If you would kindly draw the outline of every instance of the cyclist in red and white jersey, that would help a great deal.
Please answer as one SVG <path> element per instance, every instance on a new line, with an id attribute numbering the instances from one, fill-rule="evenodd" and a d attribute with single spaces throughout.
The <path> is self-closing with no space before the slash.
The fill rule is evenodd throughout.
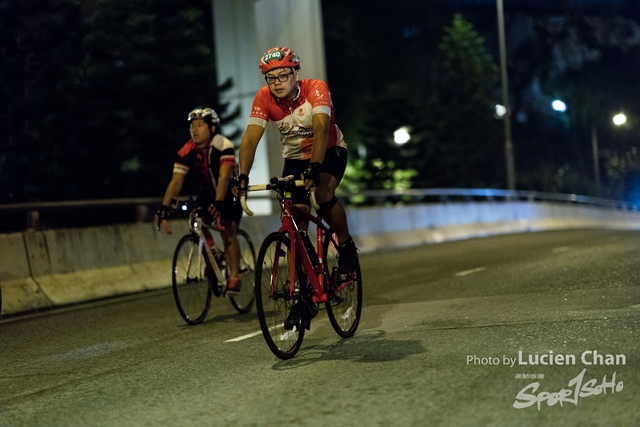
<path id="1" fill-rule="evenodd" d="M 157 214 L 163 229 L 168 234 L 173 234 L 166 220 L 170 215 L 172 201 L 179 195 L 184 183 L 186 175 L 193 170 L 199 178 L 200 190 L 195 205 L 203 209 L 203 217 L 209 222 L 220 219 L 220 232 L 225 249 L 226 258 L 229 269 L 229 277 L 226 292 L 232 294 L 241 292 L 241 280 L 239 274 L 240 248 L 237 238 L 237 230 L 242 214 L 242 207 L 235 201 L 231 190 L 232 178 L 238 171 L 232 142 L 219 133 L 220 123 L 217 113 L 212 109 L 207 107 L 198 107 L 188 114 L 191 138 L 178 152 L 175 159 L 172 178 L 166 189 L 162 205 Z M 203 229 L 210 246 L 214 244 L 208 229 Z"/>
<path id="2" fill-rule="evenodd" d="M 358 264 L 357 249 L 350 234 L 345 209 L 335 196 L 335 191 L 343 176 L 347 163 L 347 151 L 343 136 L 335 121 L 330 92 L 326 83 L 316 79 L 299 79 L 300 62 L 298 57 L 289 47 L 275 47 L 267 51 L 260 60 L 260 69 L 267 83 L 255 96 L 247 128 L 241 142 L 239 154 L 240 172 L 238 183 L 240 193 L 248 184 L 248 176 L 254 160 L 257 146 L 270 120 L 280 132 L 284 162 L 283 176 L 291 175 L 300 176 L 305 180 L 306 188 L 299 188 L 291 195 L 295 205 L 309 207 L 308 190 L 315 184 L 317 201 L 320 206 L 319 215 L 336 231 L 340 244 L 339 270 L 342 275 L 354 272 Z M 301 224 L 302 229 L 306 229 L 306 224 Z"/>

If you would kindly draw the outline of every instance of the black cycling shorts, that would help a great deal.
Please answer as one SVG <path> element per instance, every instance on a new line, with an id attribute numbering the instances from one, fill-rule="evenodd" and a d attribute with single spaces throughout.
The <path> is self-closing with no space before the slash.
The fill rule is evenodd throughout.
<path id="1" fill-rule="evenodd" d="M 327 150 L 320 170 L 335 177 L 338 184 L 342 181 L 347 164 L 347 149 L 343 147 L 332 147 Z M 305 160 L 285 159 L 282 176 L 294 175 L 295 179 L 300 179 L 300 174 L 305 172 L 310 163 L 310 160 Z M 292 200 L 294 204 L 304 204 L 310 206 L 310 202 L 308 196 L 308 192 L 302 187 L 296 187 L 292 193 Z"/>

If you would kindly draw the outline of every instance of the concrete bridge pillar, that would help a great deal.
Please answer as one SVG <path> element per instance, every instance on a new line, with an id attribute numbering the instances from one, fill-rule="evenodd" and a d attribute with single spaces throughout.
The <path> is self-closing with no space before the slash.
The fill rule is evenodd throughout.
<path id="1" fill-rule="evenodd" d="M 240 117 L 232 123 L 226 124 L 223 132 L 230 133 L 237 129 L 243 133 L 246 126 L 254 95 L 265 83 L 259 71 L 259 61 L 261 54 L 273 46 L 288 46 L 298 54 L 301 60 L 301 78 L 318 78 L 326 81 L 325 58 L 320 0 L 212 0 L 214 24 L 214 40 L 217 68 L 217 77 L 219 85 L 231 78 L 234 86 L 221 101 L 230 103 L 232 108 L 240 107 Z M 281 156 L 279 133 L 274 127 L 269 125 L 259 146 L 250 177 L 251 183 L 266 182 L 270 176 L 280 176 L 283 162 Z M 271 204 L 265 201 L 263 205 L 251 205 L 254 211 L 266 214 L 271 213 Z"/>

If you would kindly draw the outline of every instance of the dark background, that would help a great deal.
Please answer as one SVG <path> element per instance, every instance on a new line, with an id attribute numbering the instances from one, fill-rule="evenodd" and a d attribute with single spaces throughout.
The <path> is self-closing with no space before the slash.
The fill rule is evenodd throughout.
<path id="1" fill-rule="evenodd" d="M 216 83 L 211 6 L 209 0 L 13 0 L 0 3 L 0 203 L 161 196 L 170 177 L 173 154 L 188 137 L 185 117 L 190 110 L 201 103 L 216 108 L 225 122 L 237 114 L 217 101 L 232 81 L 219 88 Z M 494 117 L 494 105 L 501 102 L 496 1 L 444 1 L 322 0 L 328 77 L 338 121 L 350 148 L 350 165 L 342 189 L 354 191 L 379 188 L 472 187 L 506 188 L 503 123 Z M 598 131 L 604 197 L 640 201 L 640 163 L 637 150 L 640 133 L 640 5 L 635 0 L 589 1 L 504 0 L 517 189 L 596 195 L 590 137 L 593 125 Z M 410 126 L 412 139 L 401 147 L 393 143 L 393 131 L 401 126 Z M 611 117 L 622 110 L 629 119 L 623 127 L 613 127 Z M 558 97 L 569 106 L 564 114 L 553 111 L 549 104 Z M 126 220 L 112 211 L 94 217 L 98 221 Z"/>

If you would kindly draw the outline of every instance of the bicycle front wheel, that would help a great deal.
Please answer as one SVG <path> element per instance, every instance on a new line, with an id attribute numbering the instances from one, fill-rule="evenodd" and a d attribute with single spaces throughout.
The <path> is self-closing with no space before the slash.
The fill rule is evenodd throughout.
<path id="1" fill-rule="evenodd" d="M 328 232 L 325 239 L 324 245 L 324 249 L 327 277 L 329 284 L 329 299 L 326 304 L 327 314 L 334 329 L 339 336 L 346 338 L 353 336 L 359 324 L 362 307 L 362 283 L 360 267 L 359 265 L 353 277 L 346 281 L 341 282 L 337 280 L 339 249 L 337 236 L 333 232 Z"/>
<path id="2" fill-rule="evenodd" d="M 294 281 L 294 286 L 291 286 L 290 269 L 291 256 L 290 251 L 290 239 L 282 233 L 274 232 L 266 237 L 260 249 L 256 263 L 255 290 L 256 306 L 261 329 L 266 342 L 271 351 L 278 357 L 282 359 L 289 359 L 297 353 L 304 337 L 307 310 L 303 310 L 299 290 L 303 287 L 304 275 L 299 268 L 295 268 Z M 285 322 L 288 318 L 295 304 L 299 320 L 296 325 L 289 329 L 285 328 Z"/>
<path id="3" fill-rule="evenodd" d="M 251 239 L 248 234 L 240 228 L 237 232 L 237 237 L 240 248 L 240 261 L 239 266 L 242 286 L 242 290 L 240 294 L 230 297 L 231 302 L 238 312 L 245 313 L 250 310 L 254 303 L 254 293 L 255 273 L 256 257 L 255 250 Z"/>
<path id="4" fill-rule="evenodd" d="M 187 324 L 193 325 L 201 323 L 207 315 L 210 307 L 212 292 L 210 281 L 214 274 L 206 260 L 200 248 L 198 235 L 193 234 L 183 236 L 178 244 L 173 258 L 172 281 L 174 298 L 180 314 Z"/>

